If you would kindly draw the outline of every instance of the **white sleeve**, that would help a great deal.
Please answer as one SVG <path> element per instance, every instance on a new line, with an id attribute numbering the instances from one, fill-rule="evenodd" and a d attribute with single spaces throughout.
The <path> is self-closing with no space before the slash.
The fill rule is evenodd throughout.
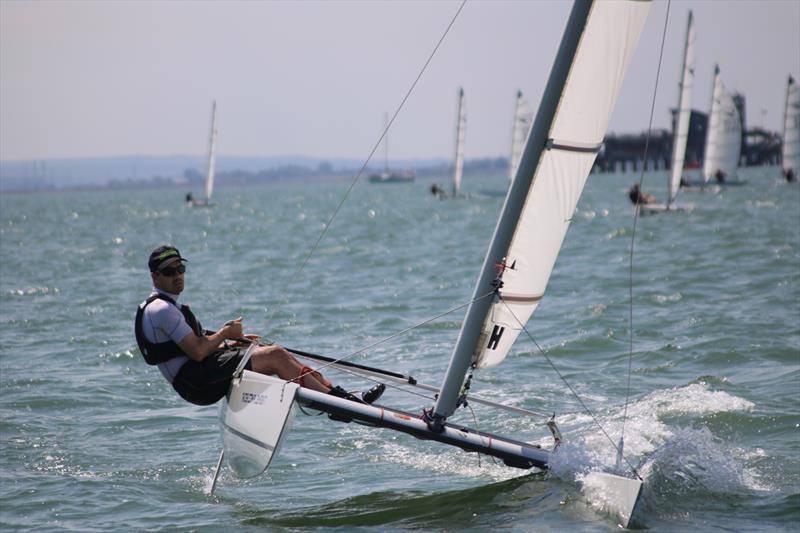
<path id="1" fill-rule="evenodd" d="M 153 328 L 156 338 L 150 340 L 153 342 L 164 342 L 169 339 L 176 343 L 180 343 L 187 335 L 193 332 L 178 308 L 173 305 L 163 302 L 157 301 L 148 306 L 146 310 Z"/>

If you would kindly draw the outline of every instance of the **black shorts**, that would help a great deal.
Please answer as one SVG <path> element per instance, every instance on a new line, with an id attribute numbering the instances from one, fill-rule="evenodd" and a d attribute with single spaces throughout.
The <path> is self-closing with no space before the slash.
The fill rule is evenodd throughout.
<path id="1" fill-rule="evenodd" d="M 194 404 L 201 405 L 210 405 L 215 403 L 227 394 L 234 372 L 238 366 L 244 354 L 244 350 L 234 349 L 218 350 L 199 362 L 191 359 L 183 365 L 173 381 L 173 387 L 182 398 Z M 249 360 L 244 368 L 250 370 L 253 368 Z"/>

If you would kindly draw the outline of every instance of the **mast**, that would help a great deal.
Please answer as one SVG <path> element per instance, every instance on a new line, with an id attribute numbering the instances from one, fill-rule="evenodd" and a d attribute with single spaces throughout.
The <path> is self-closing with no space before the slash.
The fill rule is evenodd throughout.
<path id="1" fill-rule="evenodd" d="M 694 77 L 694 42 L 695 36 L 692 11 L 690 10 L 688 16 L 681 79 L 679 86 L 679 93 L 675 132 L 673 143 L 672 171 L 668 179 L 667 210 L 675 199 L 678 191 L 684 164 L 685 155 L 691 111 L 691 100 Z"/>
<path id="2" fill-rule="evenodd" d="M 215 169 L 215 147 L 217 134 L 216 125 L 216 101 L 212 101 L 212 113 L 208 159 L 208 165 L 205 192 L 205 197 L 206 203 L 209 203 L 213 192 Z"/>
<path id="3" fill-rule="evenodd" d="M 388 157 L 389 145 L 388 134 L 389 122 L 388 113 L 385 113 L 385 125 L 384 148 L 384 153 L 385 157 L 384 158 L 385 162 L 384 169 L 385 174 L 388 176 L 389 172 L 388 161 Z"/>
<path id="4" fill-rule="evenodd" d="M 651 4 L 643 1 L 603 2 L 577 0 L 574 4 L 516 175 L 510 187 L 445 376 L 428 427 L 439 432 L 458 404 L 462 385 L 468 368 L 492 366 L 500 362 L 508 351 L 541 298 L 585 181 L 598 152 L 623 78 Z"/>
<path id="5" fill-rule="evenodd" d="M 454 166 L 453 191 L 453 198 L 459 194 L 463 170 L 465 132 L 466 120 L 464 106 L 464 90 L 460 87 L 458 95 L 456 121 L 456 136 Z"/>

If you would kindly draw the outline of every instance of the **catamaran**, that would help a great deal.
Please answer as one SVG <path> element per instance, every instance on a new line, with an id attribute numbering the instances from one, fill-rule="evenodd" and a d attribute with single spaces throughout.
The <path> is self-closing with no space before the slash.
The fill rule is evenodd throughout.
<path id="1" fill-rule="evenodd" d="M 388 149 L 389 151 L 388 134 L 389 123 L 388 114 L 385 116 L 386 128 L 384 135 L 384 171 L 380 173 L 370 175 L 368 179 L 370 183 L 404 183 L 413 182 L 415 178 L 414 171 L 408 170 L 402 172 L 390 171 L 388 164 Z"/>
<path id="2" fill-rule="evenodd" d="M 291 423 L 295 404 L 369 426 L 389 429 L 498 458 L 510 467 L 547 469 L 563 438 L 553 418 L 546 424 L 554 439 L 550 450 L 538 445 L 480 431 L 449 422 L 450 417 L 469 402 L 497 405 L 468 393 L 474 372 L 502 363 L 542 298 L 555 262 L 587 178 L 601 145 L 621 86 L 650 8 L 650 1 L 632 0 L 609 1 L 575 0 L 539 108 L 501 212 L 441 386 L 429 388 L 438 393 L 434 406 L 423 405 L 417 414 L 380 405 L 363 404 L 303 388 L 294 383 L 244 370 L 250 349 L 242 361 L 219 413 L 223 448 L 214 476 L 213 487 L 224 460 L 235 474 L 247 478 L 263 473 L 276 455 Z M 592 485 L 602 487 L 609 506 L 617 510 L 621 524 L 627 527 L 641 492 L 642 481 L 632 467 L 628 476 L 621 467 L 622 449 L 620 441 L 615 472 L 591 472 Z M 338 365 L 368 377 L 421 386 L 414 378 L 402 374 L 327 358 L 328 365 Z M 313 354 L 296 352 L 300 356 L 327 360 Z M 533 414 L 522 409 L 505 407 L 522 414 Z"/>
<path id="3" fill-rule="evenodd" d="M 735 179 L 740 155 L 742 139 L 742 126 L 740 114 L 732 97 L 728 92 L 721 80 L 719 65 L 716 65 L 714 75 L 713 94 L 706 141 L 703 172 L 703 181 L 706 185 L 713 177 L 719 185 L 738 185 L 746 182 Z"/>
<path id="4" fill-rule="evenodd" d="M 677 210 L 686 210 L 692 206 L 676 204 L 675 200 L 680 189 L 690 121 L 692 92 L 694 81 L 694 69 L 695 57 L 694 53 L 695 33 L 693 17 L 691 9 L 688 14 L 688 19 L 684 47 L 684 51 L 679 90 L 679 95 L 671 167 L 671 172 L 667 180 L 667 203 L 645 204 L 640 205 L 642 212 L 651 212 Z"/>
<path id="5" fill-rule="evenodd" d="M 800 172 L 800 88 L 794 79 L 789 75 L 787 86 L 786 101 L 784 117 L 782 160 L 783 175 L 787 181 L 796 181 Z"/>
<path id="6" fill-rule="evenodd" d="M 217 131 L 216 126 L 216 102 L 212 101 L 211 126 L 209 138 L 208 163 L 205 187 L 205 197 L 202 199 L 192 199 L 190 195 L 187 198 L 187 205 L 195 207 L 204 207 L 212 205 L 211 198 L 213 193 L 215 172 L 215 156 Z"/>

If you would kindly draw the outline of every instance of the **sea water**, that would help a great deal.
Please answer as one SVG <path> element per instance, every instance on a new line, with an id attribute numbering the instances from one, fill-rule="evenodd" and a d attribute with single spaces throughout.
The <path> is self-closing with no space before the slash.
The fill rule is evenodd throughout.
<path id="1" fill-rule="evenodd" d="M 463 198 L 441 201 L 428 194 L 429 181 L 395 185 L 358 184 L 331 221 L 350 181 L 282 182 L 249 187 L 219 187 L 212 208 L 187 208 L 182 201 L 186 190 L 166 189 L 5 194 L 0 199 L 0 524 L 3 530 L 224 530 L 271 531 L 307 529 L 342 531 L 452 530 L 465 531 L 614 531 L 618 527 L 599 499 L 581 490 L 581 477 L 593 468 L 614 466 L 614 444 L 624 432 L 626 460 L 645 480 L 637 526 L 654 531 L 792 531 L 800 521 L 800 186 L 782 181 L 776 168 L 741 169 L 746 185 L 711 193 L 683 193 L 679 200 L 695 209 L 643 217 L 636 222 L 633 263 L 630 254 L 635 217 L 625 192 L 638 175 L 591 175 L 540 306 L 503 365 L 474 373 L 471 394 L 542 413 L 541 417 L 523 418 L 473 403 L 452 418 L 454 422 L 546 446 L 553 444 L 543 422 L 553 413 L 566 439 L 549 473 L 524 471 L 437 443 L 298 412 L 281 452 L 266 475 L 244 481 L 223 470 L 215 495 L 207 491 L 220 448 L 217 408 L 188 405 L 138 353 L 132 332 L 135 309 L 151 289 L 146 263 L 150 250 L 161 243 L 174 243 L 189 260 L 183 297 L 209 329 L 243 315 L 245 330 L 288 346 L 412 375 L 423 383 L 439 386 L 503 202 L 504 179 L 465 177 Z M 390 388 L 380 402 L 417 413 L 433 404 L 431 393 Z M 330 378 L 354 390 L 371 385 L 363 379 L 329 370 Z M 664 172 L 647 174 L 644 188 L 663 198 Z"/>

